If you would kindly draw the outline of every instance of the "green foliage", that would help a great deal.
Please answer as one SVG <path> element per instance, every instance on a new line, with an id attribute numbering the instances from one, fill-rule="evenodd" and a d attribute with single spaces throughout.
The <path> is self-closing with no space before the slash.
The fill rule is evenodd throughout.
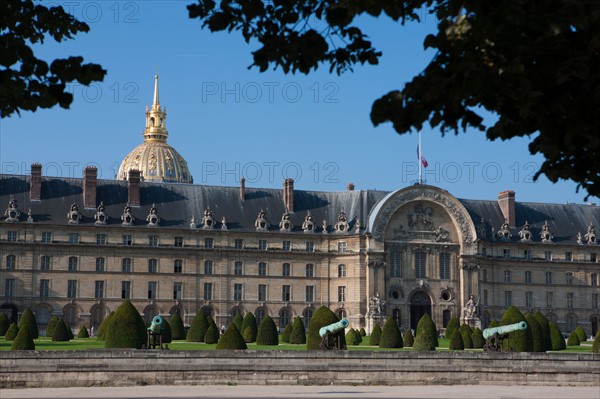
<path id="1" fill-rule="evenodd" d="M 592 347 L 592 352 L 595 353 L 600 353 L 600 330 L 599 330 L 594 339 Z"/>
<path id="2" fill-rule="evenodd" d="M 205 336 L 209 326 L 209 323 L 205 314 L 202 310 L 199 310 L 193 320 L 191 324 L 187 334 L 186 341 L 191 342 L 203 342 Z"/>
<path id="3" fill-rule="evenodd" d="M 207 344 L 213 344 L 218 343 L 220 337 L 220 333 L 218 328 L 215 323 L 211 323 L 208 328 L 204 338 L 204 342 Z"/>
<path id="4" fill-rule="evenodd" d="M 455 330 L 459 328 L 460 326 L 459 320 L 457 316 L 452 316 L 449 321 L 446 327 L 445 334 L 446 338 L 448 339 L 452 339 L 452 336 Z"/>
<path id="5" fill-rule="evenodd" d="M 238 312 L 232 321 L 236 326 L 238 329 L 238 331 L 242 331 L 243 318 L 239 312 Z"/>
<path id="6" fill-rule="evenodd" d="M 485 343 L 485 339 L 483 338 L 483 334 L 481 329 L 477 327 L 473 329 L 473 331 L 471 337 L 473 345 L 473 348 L 479 349 L 483 348 L 483 347 Z"/>
<path id="7" fill-rule="evenodd" d="M 381 327 L 377 324 L 375 324 L 371 333 L 370 338 L 370 345 L 379 346 L 382 333 Z"/>
<path id="8" fill-rule="evenodd" d="M 587 340 L 587 336 L 582 326 L 577 326 L 575 330 L 574 330 L 577 335 L 580 342 L 586 342 Z"/>
<path id="9" fill-rule="evenodd" d="M 411 330 L 409 329 L 407 329 L 403 336 L 403 341 L 404 347 L 412 347 L 414 344 L 414 337 Z"/>
<path id="10" fill-rule="evenodd" d="M 541 327 L 532 313 L 526 313 L 525 318 L 528 325 L 527 332 L 532 343 L 531 352 L 545 352 L 545 346 L 543 334 Z"/>
<path id="11" fill-rule="evenodd" d="M 8 329 L 10 325 L 10 321 L 8 315 L 5 313 L 0 313 L 0 336 L 5 336 Z"/>
<path id="12" fill-rule="evenodd" d="M 39 336 L 38 324 L 32 312 L 29 308 L 25 308 L 24 312 L 22 313 L 21 318 L 18 325 L 20 330 L 24 328 L 27 328 L 32 339 L 37 339 Z"/>
<path id="13" fill-rule="evenodd" d="M 359 331 L 359 335 L 360 333 L 361 337 L 365 337 L 366 336 L 366 332 L 364 328 L 365 327 L 361 327 Z"/>
<path id="14" fill-rule="evenodd" d="M 52 337 L 52 341 L 64 342 L 69 341 L 73 339 L 71 329 L 61 317 L 59 319 L 55 326 Z"/>
<path id="15" fill-rule="evenodd" d="M 257 336 L 256 341 L 257 345 L 279 345 L 279 340 L 277 328 L 274 322 L 268 314 L 261 322 L 259 327 Z"/>
<path id="16" fill-rule="evenodd" d="M 172 330 L 171 324 L 164 318 L 163 317 L 163 322 L 161 326 L 162 341 L 164 345 L 165 344 L 171 343 L 173 339 Z"/>
<path id="17" fill-rule="evenodd" d="M 144 321 L 139 313 L 130 300 L 126 300 L 118 307 L 111 319 L 106 331 L 105 344 L 105 348 L 135 348 L 139 349 L 147 342 L 147 329 Z"/>
<path id="18" fill-rule="evenodd" d="M 89 338 L 89 333 L 85 325 L 83 325 L 79 330 L 78 335 L 77 333 L 77 338 Z"/>
<path id="19" fill-rule="evenodd" d="M 52 316 L 50 319 L 46 329 L 46 337 L 48 337 L 52 338 L 53 336 L 54 330 L 59 320 L 59 317 L 57 316 Z"/>
<path id="20" fill-rule="evenodd" d="M 7 341 L 11 341 L 15 339 L 19 331 L 19 329 L 17 323 L 11 323 L 5 335 L 5 340 Z"/>
<path id="21" fill-rule="evenodd" d="M 97 339 L 102 341 L 105 340 L 108 327 L 115 312 L 113 311 L 103 320 L 98 329 L 97 335 Z"/>
<path id="22" fill-rule="evenodd" d="M 363 342 L 363 338 L 360 333 L 359 330 L 355 329 L 357 340 L 358 338 L 359 344 Z"/>
<path id="23" fill-rule="evenodd" d="M 233 322 L 228 326 L 224 335 L 222 336 L 217 344 L 216 349 L 247 349 L 247 345 L 245 341 L 242 336 Z M 251 327 L 247 327 L 248 330 Z"/>
<path id="24" fill-rule="evenodd" d="M 503 344 L 505 350 L 510 350 L 516 352 L 532 352 L 533 346 L 530 333 L 526 330 L 522 331 L 518 331 L 509 333 L 507 339 L 504 339 Z M 522 321 L 526 321 L 522 313 L 512 304 L 505 312 L 500 321 L 501 326 L 517 323 Z"/>
<path id="25" fill-rule="evenodd" d="M 30 334 L 30 330 L 26 328 L 21 328 L 12 343 L 11 350 L 35 350 L 35 344 L 33 339 Z"/>
<path id="26" fill-rule="evenodd" d="M 492 319 L 494 320 L 491 320 L 487 328 L 491 328 L 498 327 L 500 324 L 498 320 Z"/>
<path id="27" fill-rule="evenodd" d="M 569 336 L 567 340 L 567 346 L 580 346 L 580 341 L 577 333 L 575 332 L 577 331 L 572 331 Z"/>
<path id="28" fill-rule="evenodd" d="M 304 325 L 301 317 L 296 317 L 293 323 L 292 333 L 290 333 L 289 342 L 292 344 L 306 344 L 306 334 Z"/>
<path id="29" fill-rule="evenodd" d="M 450 350 L 464 350 L 465 346 L 463 340 L 463 333 L 461 333 L 460 329 L 453 329 L 453 334 L 450 340 L 449 347 Z"/>
<path id="30" fill-rule="evenodd" d="M 552 344 L 550 331 L 549 322 L 547 318 L 539 311 L 538 311 L 533 314 L 540 327 L 542 332 L 543 344 L 546 351 L 552 350 Z"/>
<path id="31" fill-rule="evenodd" d="M 403 348 L 403 343 L 402 336 L 399 329 L 398 325 L 394 317 L 390 316 L 385 321 L 379 344 L 379 348 Z"/>
<path id="32" fill-rule="evenodd" d="M 434 323 L 429 315 L 426 312 L 419 321 L 417 327 L 417 331 L 413 347 L 417 351 L 427 351 L 434 350 L 438 344 L 437 335 L 437 331 Z"/>
<path id="33" fill-rule="evenodd" d="M 472 349 L 473 347 L 473 342 L 471 336 L 473 331 L 472 330 L 470 326 L 466 324 L 464 324 L 460 326 L 458 330 L 462 337 L 463 345 L 463 349 Z"/>
<path id="34" fill-rule="evenodd" d="M 242 325 L 242 329 L 244 340 L 248 343 L 254 342 L 256 341 L 258 329 L 257 324 L 255 317 L 252 312 L 248 312 L 244 317 Z"/>
<path id="35" fill-rule="evenodd" d="M 346 334 L 346 344 L 355 346 L 360 344 L 360 342 L 357 336 L 357 331 L 352 328 L 350 328 Z"/>
<path id="36" fill-rule="evenodd" d="M 323 327 L 336 322 L 340 320 L 335 314 L 335 313 L 325 306 L 321 306 L 314 314 L 310 321 L 309 326 L 307 340 L 307 350 L 316 350 L 320 349 L 322 339 L 319 334 L 319 330 Z"/>
<path id="37" fill-rule="evenodd" d="M 557 351 L 566 349 L 565 341 L 560 330 L 554 321 L 550 321 L 549 324 L 551 340 L 551 347 L 553 351 Z"/>
<path id="38" fill-rule="evenodd" d="M 288 323 L 284 329 L 282 333 L 281 341 L 284 343 L 289 343 L 291 334 L 293 329 L 292 324 Z"/>
<path id="39" fill-rule="evenodd" d="M 169 323 L 171 327 L 172 337 L 173 340 L 182 340 L 186 338 L 186 334 L 184 324 L 182 319 L 178 311 L 175 311 L 171 317 Z"/>

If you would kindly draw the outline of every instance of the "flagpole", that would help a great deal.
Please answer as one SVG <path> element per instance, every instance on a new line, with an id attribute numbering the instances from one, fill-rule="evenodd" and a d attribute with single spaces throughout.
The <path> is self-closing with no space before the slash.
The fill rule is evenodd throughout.
<path id="1" fill-rule="evenodd" d="M 419 129 L 418 136 L 418 150 L 419 148 L 418 154 L 419 174 L 418 180 L 418 184 L 422 184 L 422 158 L 421 151 L 422 153 L 421 146 L 421 132 Z"/>

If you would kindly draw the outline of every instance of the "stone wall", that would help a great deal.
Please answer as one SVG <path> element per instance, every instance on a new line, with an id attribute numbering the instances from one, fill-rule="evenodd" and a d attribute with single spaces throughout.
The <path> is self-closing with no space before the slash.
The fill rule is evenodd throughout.
<path id="1" fill-rule="evenodd" d="M 0 358 L 0 388 L 35 387 L 156 385 L 189 384 L 327 385 L 331 384 L 348 385 L 481 384 L 600 386 L 600 354 L 543 353 L 403 352 L 376 352 L 354 351 L 332 352 L 308 351 L 195 351 L 121 350 L 89 350 L 85 351 L 15 351 L 3 352 Z"/>

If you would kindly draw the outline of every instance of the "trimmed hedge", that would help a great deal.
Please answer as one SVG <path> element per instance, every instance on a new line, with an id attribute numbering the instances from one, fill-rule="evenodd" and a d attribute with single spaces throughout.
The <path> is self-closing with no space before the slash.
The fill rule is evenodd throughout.
<path id="1" fill-rule="evenodd" d="M 293 323 L 292 330 L 289 337 L 289 343 L 294 344 L 306 344 L 306 336 L 305 327 L 301 318 L 302 317 L 296 317 Z"/>
<path id="2" fill-rule="evenodd" d="M 399 329 L 398 325 L 394 317 L 390 316 L 385 320 L 384 326 L 380 340 L 379 345 L 380 348 L 403 348 L 403 343 L 402 336 Z"/>
<path id="3" fill-rule="evenodd" d="M 252 312 L 248 312 L 245 316 L 243 320 L 242 327 L 242 335 L 246 343 L 251 343 L 256 341 L 258 330 L 256 319 Z"/>
<path id="4" fill-rule="evenodd" d="M 140 314 L 133 305 L 130 300 L 126 300 L 118 307 L 111 319 L 106 331 L 105 344 L 105 348 L 135 348 L 139 349 L 146 344 L 147 338 L 147 329 L 145 323 Z"/>
<path id="5" fill-rule="evenodd" d="M 551 340 L 552 350 L 557 351 L 566 349 L 565 341 L 560 330 L 554 321 L 550 321 L 549 324 Z"/>
<path id="6" fill-rule="evenodd" d="M 508 350 L 516 352 L 531 352 L 533 348 L 532 337 L 528 330 L 512 332 L 508 334 L 508 338 L 503 341 L 504 350 Z M 500 322 L 501 326 L 517 323 L 526 320 L 522 313 L 512 304 L 505 312 Z"/>
<path id="7" fill-rule="evenodd" d="M 162 330 L 161 332 L 162 336 L 162 343 L 164 344 L 171 343 L 173 339 L 172 336 L 172 328 L 170 323 L 164 318 L 163 317 L 163 322 L 161 326 Z"/>
<path id="8" fill-rule="evenodd" d="M 247 345 L 245 341 L 242 336 L 233 322 L 232 321 L 227 328 L 224 335 L 222 336 L 217 344 L 216 349 L 247 349 Z"/>
<path id="9" fill-rule="evenodd" d="M 593 342 L 592 348 L 592 352 L 595 353 L 600 353 L 600 330 L 599 330 L 596 335 Z"/>
<path id="10" fill-rule="evenodd" d="M 458 330 L 462 337 L 463 345 L 463 349 L 471 349 L 475 346 L 473 346 L 473 342 L 471 336 L 473 331 L 469 325 L 468 324 L 464 324 L 460 326 Z"/>
<path id="11" fill-rule="evenodd" d="M 452 316 L 448 323 L 446 327 L 445 333 L 445 337 L 450 340 L 452 339 L 452 336 L 455 330 L 456 330 L 460 327 L 460 323 L 458 317 L 456 316 Z"/>
<path id="12" fill-rule="evenodd" d="M 48 337 L 52 338 L 54 333 L 54 330 L 60 318 L 57 316 L 52 316 L 50 319 L 46 329 L 46 337 Z"/>
<path id="13" fill-rule="evenodd" d="M 366 336 L 366 332 L 364 328 L 365 327 L 361 327 L 359 331 L 359 335 L 360 333 L 361 337 L 365 337 Z"/>
<path id="14" fill-rule="evenodd" d="M 37 322 L 32 312 L 29 308 L 26 308 L 22 314 L 18 326 L 20 331 L 24 328 L 27 328 L 29 332 L 32 339 L 37 339 L 39 336 L 39 331 Z"/>
<path id="15" fill-rule="evenodd" d="M 107 329 L 113 316 L 115 312 L 113 311 L 103 320 L 98 329 L 97 335 L 97 339 L 100 340 L 105 340 L 106 336 Z"/>
<path id="16" fill-rule="evenodd" d="M 309 326 L 307 340 L 307 350 L 316 350 L 320 349 L 322 339 L 319 334 L 319 330 L 323 327 L 336 322 L 340 320 L 337 315 L 326 306 L 320 306 L 314 314 L 310 321 Z M 345 344 L 345 334 L 342 334 L 342 338 Z"/>
<path id="17" fill-rule="evenodd" d="M 350 328 L 345 337 L 347 345 L 351 345 L 356 346 L 360 344 L 360 340 L 358 339 L 356 330 L 352 328 Z"/>
<path id="18" fill-rule="evenodd" d="M 0 336 L 5 336 L 8 329 L 10 325 L 10 320 L 7 314 L 5 313 L 0 313 Z"/>
<path id="19" fill-rule="evenodd" d="M 63 319 L 59 318 L 58 322 L 55 325 L 52 337 L 52 341 L 65 342 L 69 341 L 74 338 L 72 338 L 72 333 L 69 327 Z"/>
<path id="20" fill-rule="evenodd" d="M 182 319 L 178 311 L 175 311 L 170 318 L 169 323 L 171 327 L 172 339 L 175 340 L 182 340 L 186 338 L 186 334 L 184 324 Z"/>
<path id="21" fill-rule="evenodd" d="M 282 333 L 282 336 L 281 341 L 284 343 L 289 343 L 291 334 L 293 329 L 292 324 L 288 323 L 284 329 Z"/>
<path id="22" fill-rule="evenodd" d="M 208 328 L 204 338 L 204 342 L 207 344 L 213 344 L 218 343 L 220 337 L 220 333 L 218 327 L 214 324 L 210 324 L 209 328 Z"/>
<path id="23" fill-rule="evenodd" d="M 526 313 L 525 316 L 528 327 L 527 331 L 532 343 L 531 352 L 545 352 L 545 346 L 543 334 L 542 330 L 534 315 L 531 313 Z"/>
<path id="24" fill-rule="evenodd" d="M 485 339 L 483 338 L 483 334 L 481 329 L 477 327 L 475 328 L 474 328 L 471 336 L 473 344 L 473 348 L 479 349 L 483 348 L 483 347 L 485 343 Z"/>
<path id="25" fill-rule="evenodd" d="M 498 320 L 492 319 L 494 320 L 491 320 L 487 328 L 491 328 L 498 327 L 500 324 Z"/>
<path id="26" fill-rule="evenodd" d="M 409 329 L 404 333 L 403 337 L 403 341 L 404 347 L 413 347 L 414 343 L 414 337 L 411 330 Z"/>
<path id="27" fill-rule="evenodd" d="M 380 346 L 379 345 L 382 332 L 381 327 L 377 324 L 375 324 L 371 333 L 370 338 L 370 345 Z"/>
<path id="28" fill-rule="evenodd" d="M 11 350 L 35 350 L 35 344 L 33 339 L 30 334 L 30 331 L 26 328 L 22 328 L 17 335 L 13 341 L 11 346 Z"/>
<path id="29" fill-rule="evenodd" d="M 569 336 L 567 340 L 567 346 L 580 346 L 580 342 L 578 334 L 577 335 L 576 331 L 572 331 Z"/>
<path id="30" fill-rule="evenodd" d="M 428 351 L 435 350 L 437 343 L 437 332 L 434 324 L 430 316 L 426 312 L 420 320 L 417 326 L 417 331 L 413 347 L 417 351 Z"/>
<path id="31" fill-rule="evenodd" d="M 539 311 L 533 313 L 536 320 L 540 326 L 542 332 L 543 344 L 546 351 L 552 350 L 552 344 L 549 324 L 549 320 Z"/>
<path id="32" fill-rule="evenodd" d="M 277 328 L 272 318 L 268 314 L 261 322 L 258 330 L 257 337 L 256 341 L 257 345 L 279 345 L 278 333 Z"/>
<path id="33" fill-rule="evenodd" d="M 199 310 L 193 320 L 191 324 L 186 337 L 186 341 L 191 342 L 203 342 L 204 338 L 209 327 L 209 323 L 206 314 L 201 310 Z"/>
<path id="34" fill-rule="evenodd" d="M 13 341 L 16 337 L 18 335 L 19 329 L 17 323 L 11 323 L 5 335 L 5 341 Z"/>
<path id="35" fill-rule="evenodd" d="M 580 343 L 582 342 L 586 342 L 587 340 L 587 336 L 582 326 L 577 326 L 575 330 L 573 330 L 577 333 Z"/>
<path id="36" fill-rule="evenodd" d="M 80 329 L 77 335 L 77 338 L 89 338 L 89 333 L 85 325 L 83 325 Z"/>
<path id="37" fill-rule="evenodd" d="M 464 350 L 465 346 L 463 340 L 463 335 L 460 330 L 461 329 L 453 329 L 453 334 L 450 340 L 449 347 L 450 350 Z"/>
<path id="38" fill-rule="evenodd" d="M 236 326 L 238 329 L 238 331 L 242 331 L 243 318 L 239 312 L 238 312 L 232 321 Z"/>

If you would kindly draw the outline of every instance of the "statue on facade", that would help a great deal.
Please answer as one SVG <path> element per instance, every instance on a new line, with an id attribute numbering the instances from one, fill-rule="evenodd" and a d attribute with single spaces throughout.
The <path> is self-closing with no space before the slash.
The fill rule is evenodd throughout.
<path id="1" fill-rule="evenodd" d="M 471 294 L 468 301 L 465 305 L 464 314 L 464 318 L 467 319 L 472 319 L 475 317 L 478 304 L 475 301 L 474 295 Z"/>
<path id="2" fill-rule="evenodd" d="M 377 292 L 376 294 L 369 299 L 369 314 L 376 316 L 377 315 L 383 315 L 384 313 L 384 307 L 386 302 L 381 298 L 379 293 Z"/>

